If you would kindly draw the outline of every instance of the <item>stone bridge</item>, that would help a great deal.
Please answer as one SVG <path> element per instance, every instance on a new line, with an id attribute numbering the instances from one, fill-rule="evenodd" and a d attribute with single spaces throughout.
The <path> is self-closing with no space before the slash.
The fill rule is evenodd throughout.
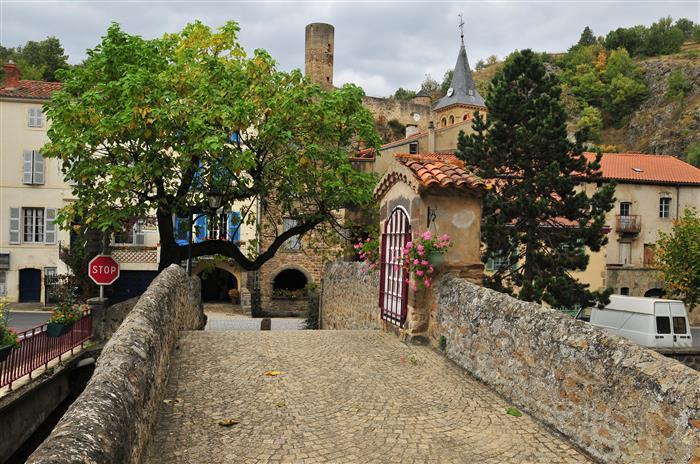
<path id="1" fill-rule="evenodd" d="M 53 463 L 418 462 L 529 462 L 581 462 L 700 463 L 700 374 L 676 362 L 537 305 L 521 302 L 447 274 L 437 279 L 432 290 L 416 297 L 412 304 L 427 308 L 427 345 L 406 344 L 404 331 L 381 323 L 376 312 L 377 278 L 362 273 L 357 265 L 339 262 L 326 269 L 322 292 L 323 327 L 343 330 L 280 332 L 203 332 L 197 279 L 190 279 L 175 265 L 163 272 L 145 293 L 104 348 L 89 386 L 28 462 Z M 519 417 L 505 413 L 512 406 L 524 413 Z"/>

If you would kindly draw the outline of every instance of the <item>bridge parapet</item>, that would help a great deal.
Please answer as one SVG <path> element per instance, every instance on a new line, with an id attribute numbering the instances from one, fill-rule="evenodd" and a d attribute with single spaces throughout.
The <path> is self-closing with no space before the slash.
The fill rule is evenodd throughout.
<path id="1" fill-rule="evenodd" d="M 183 269 L 174 264 L 160 273 L 142 296 L 103 349 L 92 378 L 84 391 L 68 410 L 51 434 L 29 459 L 28 463 L 130 463 L 139 462 L 143 450 L 147 442 L 161 402 L 171 358 L 181 330 L 195 330 L 204 328 L 205 320 L 200 299 L 200 279 L 188 277 Z"/>
<path id="2" fill-rule="evenodd" d="M 415 306 L 429 314 L 428 340 L 437 349 L 443 349 L 446 356 L 520 407 L 559 431 L 587 452 L 604 462 L 700 462 L 700 373 L 678 362 L 554 310 L 530 303 L 478 286 L 451 274 L 437 278 L 430 290 L 414 293 Z M 321 311 L 324 327 L 339 329 L 363 328 L 362 321 L 371 320 L 369 303 L 353 300 L 356 294 L 378 295 L 376 278 L 358 279 L 356 263 L 335 264 L 331 267 L 334 277 L 324 279 Z M 357 317 L 348 314 L 352 309 L 360 313 Z M 374 315 L 380 311 L 375 303 Z"/>

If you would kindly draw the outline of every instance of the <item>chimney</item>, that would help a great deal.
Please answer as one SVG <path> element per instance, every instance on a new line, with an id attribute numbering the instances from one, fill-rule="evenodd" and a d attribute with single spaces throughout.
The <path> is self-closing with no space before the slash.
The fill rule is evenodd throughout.
<path id="1" fill-rule="evenodd" d="M 434 153 L 435 151 L 435 129 L 434 122 L 430 121 L 428 125 L 428 152 L 430 153 Z"/>
<path id="2" fill-rule="evenodd" d="M 20 75 L 20 71 L 18 66 L 11 60 L 4 65 L 4 69 L 5 77 L 4 87 L 9 90 L 17 89 L 19 87 Z"/>
<path id="3" fill-rule="evenodd" d="M 418 133 L 418 126 L 413 124 L 407 124 L 405 128 L 405 137 L 409 137 L 413 135 Z"/>

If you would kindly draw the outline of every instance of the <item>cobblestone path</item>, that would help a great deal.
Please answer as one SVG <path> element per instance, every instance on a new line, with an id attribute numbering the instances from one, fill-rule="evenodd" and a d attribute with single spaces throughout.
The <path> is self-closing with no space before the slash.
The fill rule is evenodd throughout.
<path id="1" fill-rule="evenodd" d="M 565 463 L 590 461 L 566 442 L 525 415 L 518 418 L 504 414 L 509 404 L 431 348 L 402 344 L 394 335 L 376 331 L 258 331 L 254 332 L 188 332 L 183 334 L 174 359 L 164 402 L 145 459 L 147 463 L 435 463 Z M 220 425 L 219 420 L 234 419 L 239 423 L 227 427 Z M 266 371 L 283 371 L 279 376 L 265 376 Z"/>

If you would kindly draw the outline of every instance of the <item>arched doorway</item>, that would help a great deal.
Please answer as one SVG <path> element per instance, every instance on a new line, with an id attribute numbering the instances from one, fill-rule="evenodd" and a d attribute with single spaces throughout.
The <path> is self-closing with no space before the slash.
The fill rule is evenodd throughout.
<path id="1" fill-rule="evenodd" d="M 19 302 L 39 302 L 41 298 L 41 270 L 32 268 L 27 268 L 19 270 Z"/>
<path id="2" fill-rule="evenodd" d="M 232 289 L 238 289 L 238 280 L 234 275 L 223 269 L 219 268 L 212 268 L 214 269 L 204 271 L 199 275 L 202 283 L 201 288 L 202 302 L 232 302 L 228 292 Z"/>
<path id="3" fill-rule="evenodd" d="M 645 292 L 644 297 L 655 298 L 663 298 L 665 294 L 664 290 L 660 288 L 653 288 Z"/>
<path id="4" fill-rule="evenodd" d="M 280 298 L 296 298 L 305 296 L 305 289 L 310 280 L 305 273 L 298 269 L 294 268 L 288 268 L 279 272 L 274 278 L 272 283 L 273 289 L 273 296 Z"/>

